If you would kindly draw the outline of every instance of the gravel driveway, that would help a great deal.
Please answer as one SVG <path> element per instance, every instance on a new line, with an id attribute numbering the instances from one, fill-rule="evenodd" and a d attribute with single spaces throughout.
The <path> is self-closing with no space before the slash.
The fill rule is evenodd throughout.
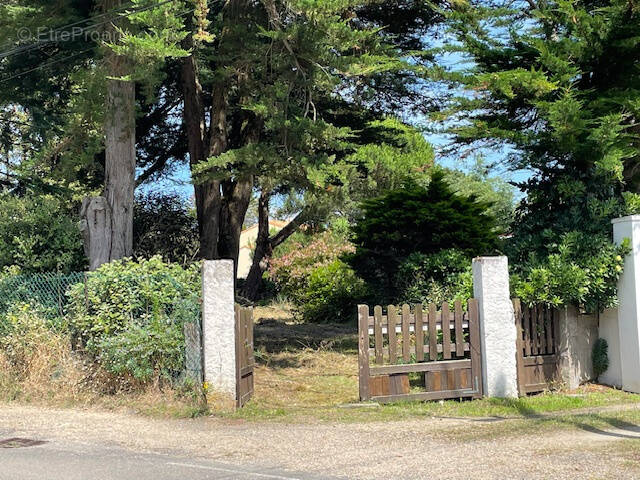
<path id="1" fill-rule="evenodd" d="M 253 423 L 207 418 L 188 420 L 153 419 L 134 415 L 97 411 L 60 410 L 0 405 L 0 438 L 23 437 L 54 441 L 83 442 L 89 448 L 98 445 L 110 448 L 121 448 L 142 454 L 166 454 L 251 468 L 309 473 L 313 475 L 365 479 L 388 479 L 439 478 L 454 479 L 553 478 L 582 479 L 605 478 L 640 478 L 640 463 L 636 453 L 617 452 L 616 443 L 620 440 L 640 441 L 640 428 L 630 425 L 620 428 L 549 429 L 510 433 L 507 423 L 514 420 L 478 419 L 446 419 L 428 418 L 408 421 L 356 424 L 299 424 Z M 497 424 L 508 427 L 495 429 Z"/>

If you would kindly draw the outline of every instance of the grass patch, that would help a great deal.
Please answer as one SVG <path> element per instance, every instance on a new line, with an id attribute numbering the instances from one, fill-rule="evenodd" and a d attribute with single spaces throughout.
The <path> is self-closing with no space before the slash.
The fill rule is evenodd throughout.
<path id="1" fill-rule="evenodd" d="M 640 396 L 597 385 L 586 385 L 575 391 L 563 391 L 513 399 L 450 400 L 442 402 L 404 402 L 375 406 L 358 403 L 357 333 L 355 326 L 334 324 L 313 325 L 297 323 L 286 310 L 258 306 L 253 314 L 256 321 L 255 338 L 257 368 L 255 372 L 255 397 L 244 409 L 228 415 L 251 421 L 309 422 L 352 422 L 395 421 L 423 417 L 485 417 L 514 418 L 531 417 L 542 414 L 640 402 Z"/>

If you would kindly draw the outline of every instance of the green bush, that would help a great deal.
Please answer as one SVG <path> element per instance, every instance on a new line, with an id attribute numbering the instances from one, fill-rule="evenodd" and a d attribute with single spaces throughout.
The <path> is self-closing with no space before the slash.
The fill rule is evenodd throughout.
<path id="1" fill-rule="evenodd" d="M 399 266 L 394 283 L 398 291 L 397 302 L 410 303 L 434 303 L 438 305 L 445 301 L 452 303 L 458 299 L 465 305 L 467 300 L 473 296 L 473 289 L 471 267 L 471 261 L 463 252 L 453 249 L 448 249 L 432 254 L 413 253 Z"/>
<path id="2" fill-rule="evenodd" d="M 346 264 L 340 260 L 336 260 L 328 265 L 319 267 L 313 270 L 309 276 L 306 286 L 300 293 L 299 309 L 306 321 L 321 323 L 355 320 L 356 304 L 366 296 L 367 292 L 365 283 L 356 276 L 355 272 Z"/>
<path id="3" fill-rule="evenodd" d="M 608 344 L 606 340 L 600 337 L 595 343 L 593 348 L 592 355 L 592 359 L 595 377 L 597 378 L 607 370 L 609 366 L 608 349 Z"/>
<path id="4" fill-rule="evenodd" d="M 475 197 L 455 194 L 444 179 L 444 173 L 436 170 L 427 189 L 417 185 L 410 185 L 405 188 L 391 191 L 381 197 L 363 202 L 364 213 L 353 228 L 356 251 L 349 258 L 349 262 L 361 278 L 369 284 L 380 300 L 395 301 L 400 294 L 396 281 L 399 267 L 411 254 L 418 253 L 429 255 L 445 249 L 457 249 L 469 258 L 475 255 L 493 253 L 498 246 L 498 234 L 494 219 L 489 211 L 490 204 L 477 201 Z"/>
<path id="5" fill-rule="evenodd" d="M 148 193 L 144 195 L 137 195 L 134 207 L 134 258 L 148 258 L 154 255 L 161 255 L 166 261 L 184 264 L 191 263 L 197 256 L 199 245 L 198 225 L 193 208 L 188 202 L 177 194 L 167 193 Z"/>
<path id="6" fill-rule="evenodd" d="M 63 201 L 51 195 L 36 195 L 25 197 L 18 197 L 4 193 L 0 197 L 0 268 L 16 265 L 25 273 L 61 271 L 66 272 L 84 270 L 85 261 L 81 234 L 77 224 L 77 220 Z"/>
<path id="7" fill-rule="evenodd" d="M 629 244 L 627 240 L 620 246 L 615 245 L 604 235 L 588 235 L 581 232 L 573 232 L 563 236 L 559 245 L 550 246 L 551 254 L 542 261 L 533 260 L 528 264 L 516 266 L 515 270 L 513 290 L 516 295 L 529 304 L 541 302 L 552 306 L 573 305 L 582 307 L 589 312 L 601 311 L 607 308 L 615 306 L 617 302 L 617 281 L 623 269 L 624 257 L 629 251 Z"/>
<path id="8" fill-rule="evenodd" d="M 89 353 L 99 360 L 107 371 L 117 375 L 129 375 L 138 380 L 147 381 L 154 379 L 174 377 L 184 369 L 184 347 L 183 326 L 186 321 L 198 321 L 200 308 L 199 304 L 200 278 L 198 266 L 194 265 L 186 270 L 178 265 L 164 263 L 159 256 L 147 260 L 136 262 L 127 259 L 107 264 L 88 275 L 87 284 L 81 283 L 71 287 L 69 294 L 70 300 L 69 329 Z"/>
<path id="9" fill-rule="evenodd" d="M 274 284 L 277 293 L 286 297 L 295 305 L 297 310 L 305 320 L 315 322 L 338 322 L 352 320 L 355 306 L 366 294 L 364 283 L 360 280 L 349 266 L 340 260 L 341 255 L 353 251 L 353 247 L 342 234 L 329 231 L 313 235 L 298 234 L 277 249 L 266 276 Z"/>

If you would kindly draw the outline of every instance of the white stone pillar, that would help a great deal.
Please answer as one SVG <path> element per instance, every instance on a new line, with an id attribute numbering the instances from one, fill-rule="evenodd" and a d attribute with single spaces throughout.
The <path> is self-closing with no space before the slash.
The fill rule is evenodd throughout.
<path id="1" fill-rule="evenodd" d="M 510 298 L 509 285 L 508 262 L 505 256 L 497 257 L 480 257 L 473 259 L 473 275 L 474 297 L 478 300 L 482 357 L 482 365 L 483 387 L 485 396 L 494 397 L 513 398 L 518 397 L 516 356 L 516 331 L 514 311 L 512 302 Z"/>
<path id="2" fill-rule="evenodd" d="M 234 265 L 232 260 L 203 261 L 202 281 L 203 295 L 202 315 L 204 368 L 204 378 L 212 391 L 235 399 L 236 393 L 236 366 Z"/>
<path id="3" fill-rule="evenodd" d="M 618 282 L 618 297 L 619 301 L 618 322 L 621 376 L 623 390 L 640 393 L 640 215 L 633 215 L 612 220 L 614 242 L 619 244 L 626 238 L 630 239 L 632 251 L 625 259 L 624 266 L 624 271 Z M 609 356 L 615 355 L 610 346 Z"/>

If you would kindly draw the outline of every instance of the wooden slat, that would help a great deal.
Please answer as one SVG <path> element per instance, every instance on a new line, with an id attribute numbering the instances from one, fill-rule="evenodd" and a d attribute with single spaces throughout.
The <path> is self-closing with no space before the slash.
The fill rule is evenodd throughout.
<path id="1" fill-rule="evenodd" d="M 383 345 L 382 322 L 382 307 L 377 304 L 374 308 L 374 317 L 375 321 L 374 326 L 374 334 L 375 356 L 375 363 L 380 365 L 384 363 L 383 356 Z"/>
<path id="2" fill-rule="evenodd" d="M 458 357 L 463 357 L 465 352 L 464 351 L 464 343 L 463 320 L 463 314 L 461 301 L 457 300 L 454 305 L 454 315 L 455 333 L 456 355 Z"/>
<path id="3" fill-rule="evenodd" d="M 468 301 L 469 323 L 469 336 L 471 365 L 471 377 L 470 379 L 472 388 L 475 390 L 474 398 L 481 398 L 483 394 L 482 365 L 481 364 L 481 349 L 479 327 L 478 303 L 476 299 L 471 299 Z"/>
<path id="4" fill-rule="evenodd" d="M 525 367 L 545 365 L 546 364 L 552 364 L 557 362 L 557 355 L 553 354 L 548 355 L 541 355 L 528 357 L 524 358 L 524 363 L 523 361 Z"/>
<path id="5" fill-rule="evenodd" d="M 444 359 L 451 359 L 451 340 L 450 321 L 450 317 L 449 306 L 447 302 L 442 303 L 442 309 L 441 316 L 442 320 L 443 350 L 443 355 Z"/>
<path id="6" fill-rule="evenodd" d="M 423 345 L 423 355 L 425 355 L 426 360 L 430 362 L 429 358 L 430 349 L 429 345 Z M 470 351 L 470 347 L 469 343 L 464 343 L 463 347 L 465 352 Z M 437 344 L 437 353 L 443 353 L 443 348 L 441 344 Z M 383 355 L 388 357 L 389 353 L 388 347 L 383 347 Z M 370 357 L 375 355 L 375 349 L 370 347 L 369 352 Z M 455 353 L 456 346 L 452 344 L 451 349 L 452 354 Z"/>
<path id="7" fill-rule="evenodd" d="M 559 330 L 560 313 L 557 309 L 553 309 L 553 319 L 554 341 L 554 352 L 556 355 L 559 351 L 559 341 L 560 337 Z"/>
<path id="8" fill-rule="evenodd" d="M 467 359 L 460 360 L 455 360 L 432 362 L 428 362 L 412 364 L 375 366 L 370 367 L 370 376 L 386 375 L 393 374 L 419 372 L 424 372 L 439 371 L 457 369 L 467 369 L 471 368 L 471 360 Z"/>
<path id="9" fill-rule="evenodd" d="M 474 396 L 475 392 L 471 389 L 462 389 L 458 390 L 449 390 L 433 391 L 401 395 L 378 396 L 372 397 L 372 400 L 382 403 L 385 403 L 401 401 L 434 400 L 454 398 L 469 397 Z"/>
<path id="10" fill-rule="evenodd" d="M 533 305 L 531 309 L 530 315 L 531 325 L 531 350 L 530 355 L 538 355 L 539 351 L 538 346 L 538 310 L 537 305 Z"/>
<path id="11" fill-rule="evenodd" d="M 402 325 L 401 329 L 402 335 L 402 357 L 404 362 L 408 362 L 411 360 L 410 351 L 411 344 L 410 331 L 410 309 L 409 305 L 405 304 L 402 307 Z"/>
<path id="12" fill-rule="evenodd" d="M 369 344 L 368 325 L 369 307 L 366 305 L 358 305 L 359 337 L 359 395 L 362 402 L 370 399 L 369 386 Z"/>
<path id="13" fill-rule="evenodd" d="M 529 357 L 532 353 L 531 348 L 531 321 L 530 316 L 531 310 L 527 305 L 523 309 L 523 316 L 522 320 L 524 329 L 524 355 Z"/>
<path id="14" fill-rule="evenodd" d="M 538 354 L 547 354 L 546 344 L 546 340 L 545 329 L 546 331 L 545 313 L 547 309 L 541 304 L 538 308 L 538 327 L 539 335 Z"/>
<path id="15" fill-rule="evenodd" d="M 546 310 L 546 328 L 545 326 L 546 334 L 546 350 L 549 355 L 555 353 L 554 345 L 553 340 L 553 321 L 554 309 L 547 307 Z"/>
<path id="16" fill-rule="evenodd" d="M 437 329 L 436 312 L 436 308 L 435 304 L 430 304 L 429 309 L 428 322 L 429 344 L 430 348 L 429 350 L 430 360 L 437 360 L 438 355 L 437 354 Z"/>
<path id="17" fill-rule="evenodd" d="M 423 315 L 422 304 L 417 304 L 414 306 L 415 328 L 415 343 L 416 359 L 419 363 L 424 360 L 424 342 L 423 319 Z"/>
<path id="18" fill-rule="evenodd" d="M 524 353 L 523 336 L 524 334 L 522 326 L 522 313 L 520 299 L 513 299 L 514 314 L 516 329 L 516 356 L 517 378 L 518 391 L 520 396 L 524 395 L 524 383 L 525 379 L 524 362 Z"/>
<path id="19" fill-rule="evenodd" d="M 389 305 L 387 308 L 388 316 L 388 326 L 387 326 L 389 346 L 389 363 L 393 364 L 397 364 L 397 341 L 396 334 L 397 316 L 396 307 L 393 305 Z"/>

